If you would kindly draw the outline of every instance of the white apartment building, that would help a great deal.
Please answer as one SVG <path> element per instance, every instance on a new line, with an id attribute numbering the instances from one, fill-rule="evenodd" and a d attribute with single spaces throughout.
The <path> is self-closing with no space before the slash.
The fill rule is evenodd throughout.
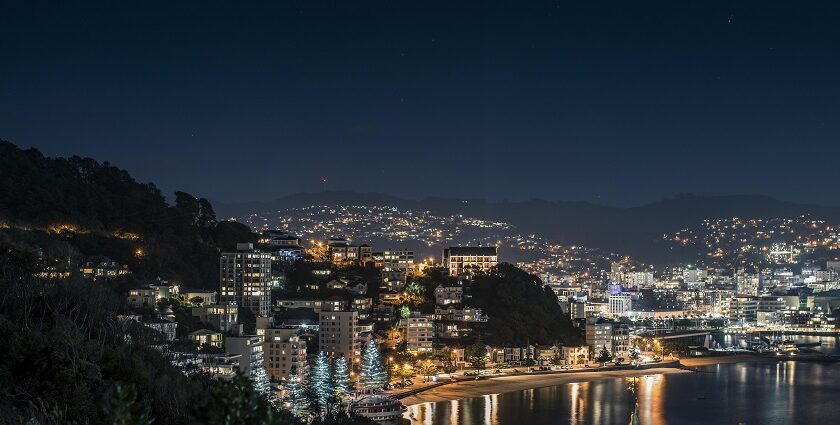
<path id="1" fill-rule="evenodd" d="M 611 317 L 615 317 L 626 316 L 631 311 L 632 307 L 632 300 L 630 294 L 613 294 L 609 296 L 609 311 Z"/>
<path id="2" fill-rule="evenodd" d="M 254 335 L 250 336 L 229 336 L 225 338 L 225 348 L 228 353 L 240 355 L 239 362 L 237 366 L 240 372 L 251 380 L 255 389 L 259 392 L 264 393 L 268 391 L 268 381 L 266 371 L 264 365 L 264 345 L 262 337 Z"/>
<path id="3" fill-rule="evenodd" d="M 426 352 L 431 352 L 434 338 L 434 316 L 430 315 L 424 315 L 417 313 L 412 313 L 409 317 L 403 320 L 403 330 L 408 351 L 413 353 Z"/>
<path id="4" fill-rule="evenodd" d="M 632 272 L 629 279 L 630 281 L 630 285 L 635 288 L 642 288 L 653 287 L 655 284 L 654 276 L 653 272 L 645 271 L 638 272 Z"/>
<path id="5" fill-rule="evenodd" d="M 220 299 L 222 303 L 233 303 L 241 307 L 248 308 L 256 315 L 265 316 L 269 315 L 271 307 L 270 302 L 271 276 L 271 258 L 270 254 L 257 251 L 253 249 L 253 245 L 249 243 L 237 244 L 237 252 L 222 252 L 220 260 L 220 280 L 221 284 Z"/>

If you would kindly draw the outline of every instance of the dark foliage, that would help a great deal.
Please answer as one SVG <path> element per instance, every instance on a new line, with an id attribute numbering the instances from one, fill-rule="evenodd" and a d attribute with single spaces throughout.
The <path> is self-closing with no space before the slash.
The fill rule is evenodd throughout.
<path id="1" fill-rule="evenodd" d="M 490 318 L 486 325 L 476 327 L 484 336 L 485 342 L 493 346 L 523 346 L 528 343 L 533 344 L 552 344 L 560 342 L 570 343 L 579 341 L 580 335 L 573 327 L 568 315 L 563 313 L 557 302 L 557 298 L 551 289 L 543 285 L 539 278 L 509 264 L 502 263 L 486 274 L 477 274 L 470 285 L 472 297 L 470 304 L 481 308 Z"/>
<path id="2" fill-rule="evenodd" d="M 40 238 L 39 247 L 56 244 L 43 239 L 61 240 L 75 250 L 70 269 L 77 269 L 78 262 L 89 256 L 100 255 L 129 266 L 137 279 L 161 278 L 181 283 L 185 288 L 218 289 L 218 257 L 220 250 L 232 250 L 238 242 L 254 242 L 255 236 L 248 227 L 235 222 L 219 222 L 209 201 L 184 192 L 175 192 L 175 206 L 169 206 L 161 193 L 153 184 L 137 182 L 124 170 L 87 158 L 47 158 L 35 149 L 23 150 L 8 142 L 0 141 L 0 222 L 10 227 L 6 233 L 21 230 L 12 236 L 15 240 Z M 72 225 L 73 229 L 64 231 L 58 225 Z M 22 235 L 24 230 L 36 235 Z"/>

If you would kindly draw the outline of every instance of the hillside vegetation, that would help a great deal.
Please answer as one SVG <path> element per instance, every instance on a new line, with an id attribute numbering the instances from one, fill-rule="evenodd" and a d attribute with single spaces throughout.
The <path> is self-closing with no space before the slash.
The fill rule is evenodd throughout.
<path id="1" fill-rule="evenodd" d="M 169 205 L 161 193 L 153 184 L 136 182 L 125 170 L 87 158 L 47 158 L 35 149 L 23 150 L 8 142 L 0 141 L 0 229 L 15 240 L 38 246 L 45 260 L 73 272 L 86 257 L 103 255 L 122 264 L 128 265 L 136 279 L 162 278 L 180 283 L 186 287 L 212 289 L 218 288 L 218 254 L 221 250 L 234 248 L 237 242 L 254 241 L 254 236 L 246 226 L 232 222 L 217 222 L 213 208 L 209 201 L 183 192 L 175 192 L 175 205 Z"/>

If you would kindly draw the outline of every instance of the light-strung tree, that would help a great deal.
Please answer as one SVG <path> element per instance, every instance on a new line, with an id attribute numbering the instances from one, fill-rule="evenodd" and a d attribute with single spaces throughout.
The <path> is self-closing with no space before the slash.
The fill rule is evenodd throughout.
<path id="1" fill-rule="evenodd" d="M 381 388 L 387 383 L 388 379 L 387 373 L 383 365 L 379 351 L 372 339 L 366 346 L 363 354 L 362 363 L 362 373 L 361 382 L 365 390 L 366 389 Z"/>
<path id="2" fill-rule="evenodd" d="M 299 417 L 304 418 L 309 416 L 311 409 L 311 403 L 306 393 L 305 382 L 303 382 L 301 377 L 295 373 L 289 376 L 285 384 L 286 394 L 283 401 L 292 413 Z"/>
<path id="3" fill-rule="evenodd" d="M 350 376 L 348 363 L 346 358 L 342 356 L 337 358 L 335 361 L 333 378 L 334 390 L 338 397 L 344 397 L 353 394 L 353 384 Z"/>
<path id="4" fill-rule="evenodd" d="M 605 366 L 607 362 L 611 361 L 613 357 L 611 353 L 605 348 L 607 347 L 602 347 L 602 348 L 599 353 L 595 360 L 596 360 L 596 362 L 600 363 Z"/>
<path id="5" fill-rule="evenodd" d="M 415 372 L 412 366 L 408 363 L 401 364 L 397 363 L 394 363 L 391 368 L 391 378 L 400 378 L 404 382 L 414 376 Z"/>
<path id="6" fill-rule="evenodd" d="M 419 368 L 419 373 L 423 376 L 425 381 L 428 381 L 431 376 L 436 374 L 438 370 L 438 367 L 430 361 L 427 360 L 421 364 Z"/>
<path id="7" fill-rule="evenodd" d="M 630 352 L 630 357 L 634 362 L 638 360 L 640 356 L 640 351 L 638 347 L 634 345 Z"/>
<path id="8" fill-rule="evenodd" d="M 315 397 L 315 403 L 319 410 L 328 410 L 330 402 L 333 392 L 331 382 L 331 368 L 325 352 L 321 351 L 316 359 L 314 366 L 312 368 L 310 378 L 310 385 Z"/>
<path id="9" fill-rule="evenodd" d="M 482 340 L 479 336 L 473 344 L 469 346 L 465 349 L 465 353 L 467 360 L 474 369 L 483 370 L 486 366 L 488 359 L 487 352 Z"/>

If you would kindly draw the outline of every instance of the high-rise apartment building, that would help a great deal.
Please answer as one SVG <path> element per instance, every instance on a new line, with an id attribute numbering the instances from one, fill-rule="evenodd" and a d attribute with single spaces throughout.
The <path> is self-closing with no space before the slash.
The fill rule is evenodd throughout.
<path id="1" fill-rule="evenodd" d="M 255 315 L 267 316 L 270 312 L 271 264 L 271 258 L 270 254 L 257 251 L 253 249 L 253 245 L 249 243 L 237 244 L 237 252 L 225 252 L 221 254 L 220 263 L 220 299 L 222 303 L 232 303 L 244 308 L 249 308 Z"/>

